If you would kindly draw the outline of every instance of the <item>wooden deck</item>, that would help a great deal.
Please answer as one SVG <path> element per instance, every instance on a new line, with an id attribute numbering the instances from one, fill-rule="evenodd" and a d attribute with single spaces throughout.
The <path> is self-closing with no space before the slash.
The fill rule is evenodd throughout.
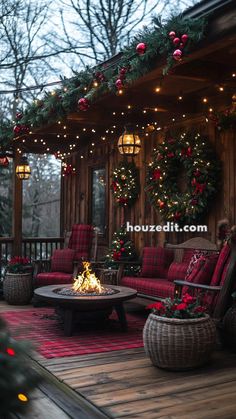
<path id="1" fill-rule="evenodd" d="M 224 351 L 215 352 L 211 364 L 196 370 L 185 372 L 170 372 L 153 367 L 146 355 L 143 348 L 130 350 L 62 358 L 46 359 L 36 353 L 34 358 L 36 367 L 47 378 L 33 396 L 33 402 L 30 411 L 26 416 L 17 416 L 22 419 L 52 419 L 56 418 L 93 419 L 119 418 L 136 419 L 236 419 L 236 399 L 235 395 L 236 377 L 236 354 Z M 0 311 L 14 309 L 0 302 Z M 15 307 L 16 312 L 21 307 Z"/>
<path id="2" fill-rule="evenodd" d="M 69 386 L 80 395 L 100 409 L 108 418 L 151 419 L 208 419 L 212 418 L 231 419 L 236 419 L 236 399 L 235 395 L 236 375 L 236 356 L 230 353 L 222 352 L 215 353 L 211 365 L 191 372 L 169 372 L 153 367 L 142 349 L 123 351 L 86 356 L 49 360 L 40 360 L 41 365 L 61 381 Z"/>

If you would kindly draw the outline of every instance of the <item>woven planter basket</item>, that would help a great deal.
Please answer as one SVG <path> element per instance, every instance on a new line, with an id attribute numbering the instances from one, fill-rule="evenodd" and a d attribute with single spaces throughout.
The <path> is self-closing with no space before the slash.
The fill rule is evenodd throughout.
<path id="1" fill-rule="evenodd" d="M 207 315 L 201 318 L 191 319 L 164 318 L 151 313 L 148 318 L 144 327 L 143 336 L 145 352 L 150 358 L 153 364 L 161 368 L 172 370 L 185 370 L 194 368 L 205 364 L 209 359 L 214 348 L 216 337 L 216 328 L 212 319 Z"/>
<path id="2" fill-rule="evenodd" d="M 9 304 L 14 305 L 20 305 L 29 304 L 32 297 L 33 292 L 32 277 L 32 273 L 16 274 L 10 273 L 6 273 L 5 277 L 3 281 L 3 294 L 5 299 Z"/>

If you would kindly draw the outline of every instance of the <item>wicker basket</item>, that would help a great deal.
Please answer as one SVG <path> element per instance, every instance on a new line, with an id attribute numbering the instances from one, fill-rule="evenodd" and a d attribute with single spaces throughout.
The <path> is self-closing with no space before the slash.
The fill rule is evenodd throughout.
<path id="1" fill-rule="evenodd" d="M 166 318 L 158 316 L 154 314 L 150 314 L 144 327 L 143 336 L 145 352 L 150 358 L 153 364 L 161 368 L 172 370 L 185 370 L 197 367 L 202 365 L 208 361 L 214 348 L 216 337 L 216 328 L 212 319 L 207 314 L 205 317 L 194 319 L 186 319 Z"/>
<path id="2" fill-rule="evenodd" d="M 19 274 L 6 273 L 5 277 L 3 281 L 3 294 L 5 299 L 9 304 L 14 305 L 20 305 L 29 304 L 32 297 L 33 292 L 32 277 L 32 272 L 29 273 Z"/>

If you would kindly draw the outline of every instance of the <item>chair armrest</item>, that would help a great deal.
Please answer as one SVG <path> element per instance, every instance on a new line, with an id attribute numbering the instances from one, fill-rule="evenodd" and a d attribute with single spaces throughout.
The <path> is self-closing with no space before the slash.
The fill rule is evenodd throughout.
<path id="1" fill-rule="evenodd" d="M 220 291 L 222 287 L 220 286 L 213 286 L 201 284 L 197 284 L 186 281 L 178 280 L 174 280 L 174 283 L 177 287 L 182 288 L 183 286 L 187 286 L 193 288 L 200 289 L 213 292 L 218 292 Z"/>
<path id="2" fill-rule="evenodd" d="M 51 268 L 51 260 L 49 259 L 45 259 L 41 260 L 38 260 L 34 261 L 34 269 L 33 276 L 36 277 L 39 273 L 44 272 L 50 272 Z"/>

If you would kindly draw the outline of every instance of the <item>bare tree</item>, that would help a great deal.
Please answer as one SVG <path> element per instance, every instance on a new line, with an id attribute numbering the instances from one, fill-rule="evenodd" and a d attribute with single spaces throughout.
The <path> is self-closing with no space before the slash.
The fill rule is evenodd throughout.
<path id="1" fill-rule="evenodd" d="M 62 0 L 63 10 L 61 11 L 62 23 L 65 35 L 65 40 L 72 49 L 76 42 L 78 44 L 78 39 L 72 37 L 70 32 L 67 28 L 68 16 L 71 16 L 71 22 L 79 36 L 80 47 L 86 50 L 88 57 L 92 55 L 96 63 L 109 58 L 121 50 L 124 45 L 128 45 L 133 36 L 135 31 L 145 24 L 149 24 L 152 14 L 168 14 L 173 8 L 169 0 Z M 197 0 L 176 0 L 174 7 L 180 11 L 182 7 L 186 7 L 196 3 Z M 65 8 L 65 4 L 71 10 L 70 14 Z M 80 60 L 85 62 L 84 57 L 80 55 Z"/>

